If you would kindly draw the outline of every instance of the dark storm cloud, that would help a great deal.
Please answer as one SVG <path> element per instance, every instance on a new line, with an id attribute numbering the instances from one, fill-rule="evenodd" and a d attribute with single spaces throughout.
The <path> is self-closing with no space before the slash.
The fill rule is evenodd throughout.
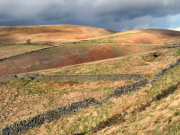
<path id="1" fill-rule="evenodd" d="M 28 1 L 22 0 L 0 0 L 0 25 L 30 25 L 53 24 L 69 24 L 84 25 L 100 27 L 114 29 L 123 29 L 121 28 L 125 23 L 131 25 L 129 28 L 134 27 L 130 21 L 138 22 L 138 17 L 141 22 L 143 17 L 150 19 L 161 17 L 165 17 L 168 15 L 174 15 L 180 13 L 180 0 L 37 0 L 32 0 Z M 119 25 L 123 25 L 118 28 L 115 28 Z"/>
<path id="2" fill-rule="evenodd" d="M 73 8 L 73 4 L 71 3 L 50 3 L 46 8 L 41 10 L 38 14 L 38 16 L 42 17 L 43 21 L 55 20 L 59 20 L 62 21 L 67 19 L 71 20 L 71 18 L 74 18 L 76 14 L 76 12 Z"/>
<path id="3" fill-rule="evenodd" d="M 116 0 L 106 1 L 104 4 L 102 0 L 99 0 L 95 6 L 99 13 L 98 14 L 103 16 L 108 15 L 117 16 L 121 16 L 121 18 L 130 19 L 132 19 L 138 17 L 149 15 L 154 17 L 165 16 L 169 14 L 176 14 L 180 12 L 180 1 L 178 0 L 147 0 L 149 1 L 143 0 Z M 102 1 L 103 4 L 99 3 Z"/>

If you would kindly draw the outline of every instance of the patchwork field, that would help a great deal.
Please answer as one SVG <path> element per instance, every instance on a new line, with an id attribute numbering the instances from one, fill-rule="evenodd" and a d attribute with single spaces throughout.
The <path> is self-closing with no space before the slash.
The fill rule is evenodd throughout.
<path id="1" fill-rule="evenodd" d="M 128 31 L 120 32 L 82 26 L 61 25 L 55 26 L 37 26 L 15 27 L 0 27 L 0 75 L 17 74 L 18 78 L 31 73 L 47 75 L 70 74 L 116 74 L 121 73 L 136 74 L 141 74 L 149 81 L 164 69 L 166 69 L 176 63 L 180 58 L 180 49 L 179 42 L 180 32 L 168 30 L 153 29 Z M 180 65 L 174 67 L 164 75 L 153 85 L 148 84 L 138 90 L 123 94 L 118 97 L 112 97 L 100 106 L 95 105 L 70 114 L 50 122 L 46 122 L 26 131 L 19 131 L 19 134 L 25 134 L 29 135 L 36 134 L 60 134 L 64 135 L 77 134 L 100 134 L 98 135 L 114 134 L 180 134 L 180 128 Z M 4 133 L 3 128 L 17 122 L 31 118 L 46 111 L 67 105 L 87 98 L 92 97 L 99 101 L 107 98 L 118 87 L 125 85 L 130 85 L 135 82 L 129 80 L 109 81 L 84 82 L 66 81 L 62 82 L 53 80 L 49 81 L 41 81 L 33 78 L 21 79 L 16 80 L 0 81 L 0 133 Z M 31 43 L 26 42 L 27 39 L 31 39 Z"/>

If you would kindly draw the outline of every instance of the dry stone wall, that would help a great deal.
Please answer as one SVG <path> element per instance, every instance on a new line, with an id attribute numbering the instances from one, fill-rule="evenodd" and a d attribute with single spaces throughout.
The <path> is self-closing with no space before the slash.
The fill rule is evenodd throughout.
<path id="1" fill-rule="evenodd" d="M 4 76 L 0 76 L 0 82 L 7 81 L 11 81 L 9 80 L 15 81 L 13 80 L 18 80 L 18 79 L 17 75 L 2 75 Z"/>
<path id="2" fill-rule="evenodd" d="M 164 68 L 161 72 L 157 74 L 155 78 L 151 79 L 149 82 L 150 85 L 153 86 L 155 82 L 156 82 L 164 75 L 174 68 L 180 65 L 180 59 L 178 59 L 175 64 L 170 65 L 168 68 Z"/>
<path id="3" fill-rule="evenodd" d="M 70 104 L 66 106 L 51 110 L 48 111 L 41 114 L 37 115 L 34 117 L 27 120 L 24 120 L 20 122 L 18 122 L 4 128 L 2 132 L 3 135 L 15 135 L 22 131 L 26 131 L 31 128 L 44 124 L 46 122 L 50 122 L 63 116 L 71 113 L 74 112 L 80 111 L 81 109 L 86 108 L 90 106 L 97 105 L 101 105 L 111 98 L 114 97 L 118 97 L 122 94 L 126 94 L 126 93 L 140 89 L 141 87 L 145 87 L 148 83 L 152 85 L 158 80 L 165 74 L 167 73 L 175 67 L 179 65 L 180 65 L 180 59 L 178 59 L 176 63 L 171 65 L 167 68 L 163 69 L 155 78 L 149 81 L 146 79 L 142 79 L 133 83 L 130 85 L 126 85 L 118 87 L 113 91 L 113 93 L 108 96 L 108 97 L 101 101 L 98 101 L 93 98 L 88 98 L 81 101 Z M 36 74 L 34 74 L 34 76 L 26 74 L 28 76 L 23 76 L 25 77 L 20 79 L 38 79 L 39 76 Z M 17 79 L 17 76 L 8 76 L 4 77 L 4 80 L 7 80 L 12 77 L 13 79 Z M 50 79 L 52 78 L 47 78 Z"/>
<path id="4" fill-rule="evenodd" d="M 9 57 L 0 59 L 0 62 L 6 60 L 13 58 L 14 58 L 28 54 L 35 53 L 33 52 L 38 52 L 44 50 L 46 50 L 52 48 L 58 47 L 60 46 L 57 46 L 53 45 L 53 46 L 46 47 L 41 49 L 31 51 L 20 54 Z M 80 42 L 64 42 L 66 43 L 61 43 L 60 47 L 61 45 L 62 46 L 67 45 L 73 43 L 75 44 Z"/>
<path id="5" fill-rule="evenodd" d="M 136 82 L 131 85 L 126 85 L 116 88 L 112 94 L 111 94 L 105 99 L 101 101 L 98 101 L 93 98 L 88 98 L 81 101 L 70 104 L 56 109 L 50 110 L 41 114 L 37 115 L 34 117 L 27 120 L 24 120 L 20 122 L 18 122 L 4 128 L 2 132 L 3 135 L 15 135 L 19 133 L 19 132 L 26 131 L 31 128 L 44 124 L 46 122 L 50 122 L 61 117 L 65 115 L 71 114 L 73 112 L 77 112 L 84 108 L 95 105 L 101 105 L 111 98 L 112 97 L 118 97 L 122 94 L 128 93 L 128 92 L 132 91 L 137 90 L 141 87 L 145 86 L 148 82 L 147 79 L 143 79 L 141 80 Z"/>
<path id="6" fill-rule="evenodd" d="M 11 125 L 4 128 L 2 132 L 2 135 L 15 135 L 19 133 L 19 132 L 26 131 L 31 128 L 44 124 L 46 122 L 50 122 L 54 120 L 64 116 L 65 115 L 71 114 L 71 113 L 80 111 L 81 109 L 86 108 L 90 106 L 98 105 L 102 105 L 104 103 L 112 97 L 118 97 L 122 94 L 123 94 L 127 93 L 131 91 L 137 90 L 141 87 L 145 86 L 148 83 L 147 79 L 143 79 L 141 80 L 136 82 L 131 85 L 126 85 L 116 88 L 112 94 L 111 94 L 105 99 L 101 101 L 98 101 L 93 98 L 88 98 L 81 101 L 70 104 L 56 109 L 50 110 L 41 114 L 37 115 L 34 117 L 27 120 L 24 120 L 20 122 L 17 122 Z"/>
<path id="7" fill-rule="evenodd" d="M 134 81 L 139 80 L 143 78 L 143 76 L 139 74 L 90 74 L 74 75 L 68 75 L 64 74 L 63 76 L 63 74 L 55 75 L 46 75 L 48 76 L 43 75 L 31 74 L 27 74 L 29 75 L 25 75 L 22 79 L 28 79 L 28 77 L 26 76 L 28 76 L 33 79 L 42 81 L 43 80 L 48 81 L 52 80 L 61 81 L 69 81 L 86 82 L 103 81 L 113 81 L 126 80 L 130 80 Z"/>
<path id="8" fill-rule="evenodd" d="M 131 84 L 132 85 L 125 85 L 118 87 L 114 90 L 112 94 L 111 94 L 106 98 L 99 102 L 103 103 L 107 103 L 105 102 L 108 101 L 110 98 L 115 97 L 115 98 L 120 97 L 120 95 L 128 93 L 132 91 L 134 91 L 140 89 L 141 87 L 145 87 L 148 83 L 148 80 L 147 79 L 144 79 L 140 80 Z"/>
<path id="9" fill-rule="evenodd" d="M 143 76 L 140 74 L 89 74 L 71 75 L 60 74 L 58 75 L 45 75 L 41 74 L 27 73 L 29 74 L 25 74 L 22 78 L 18 78 L 17 75 L 8 75 L 0 76 L 0 81 L 17 80 L 31 80 L 48 81 L 54 80 L 59 81 L 68 81 L 83 82 L 87 82 L 104 81 L 113 81 L 128 80 L 135 81 L 143 79 Z"/>
<path id="10" fill-rule="evenodd" d="M 126 85 L 118 87 L 115 89 L 112 95 L 114 97 L 118 97 L 122 94 L 124 94 L 128 93 L 132 91 L 134 91 L 142 87 L 145 87 L 147 85 L 148 81 L 147 79 L 142 79 L 142 80 L 135 82 L 130 85 Z"/>
<path id="11" fill-rule="evenodd" d="M 65 115 L 70 114 L 74 112 L 80 111 L 82 108 L 86 108 L 90 106 L 97 105 L 101 105 L 101 103 L 93 98 L 88 98 L 81 101 L 70 104 L 63 107 L 58 108 L 51 110 L 50 110 L 41 114 L 35 116 L 35 117 L 15 123 L 9 126 L 4 128 L 2 132 L 2 135 L 15 135 L 19 133 L 19 132 L 26 131 L 31 128 L 44 124 L 46 122 L 50 122 L 61 117 Z"/>
<path id="12" fill-rule="evenodd" d="M 49 48 L 59 47 L 57 46 L 52 46 L 44 48 L 37 50 L 31 51 L 20 54 L 16 55 L 6 58 L 4 58 L 0 59 L 0 62 L 6 60 L 13 58 L 14 58 L 28 54 L 35 53 L 33 52 L 38 52 L 44 50 L 51 49 Z"/>

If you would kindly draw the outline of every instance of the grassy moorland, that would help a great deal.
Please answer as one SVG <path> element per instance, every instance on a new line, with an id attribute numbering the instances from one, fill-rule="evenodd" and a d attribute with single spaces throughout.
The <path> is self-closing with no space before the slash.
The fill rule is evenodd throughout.
<path id="1" fill-rule="evenodd" d="M 125 56 L 129 55 L 142 53 L 149 52 L 156 50 L 157 52 L 164 49 L 166 47 L 163 42 L 165 40 L 171 39 L 180 35 L 180 32 L 176 32 L 167 30 L 156 30 L 150 29 L 148 30 L 138 30 L 122 32 L 117 33 L 105 36 L 95 37 L 97 38 L 91 38 L 85 41 L 85 40 L 80 41 L 71 43 L 67 43 L 66 45 L 53 47 L 49 48 L 50 49 L 41 50 L 21 55 L 1 61 L 0 66 L 0 75 L 21 73 L 47 69 L 55 68 L 72 65 L 95 61 L 100 60 L 112 58 Z M 16 54 L 19 54 L 24 51 L 23 46 L 21 49 L 10 47 L 9 51 L 5 51 L 9 48 L 6 46 L 4 51 L 0 51 L 1 55 L 12 56 Z M 44 46 L 36 44 L 38 45 L 27 45 L 27 52 L 38 48 L 44 48 Z M 122 38 L 127 41 L 131 40 L 134 42 L 127 42 L 125 43 L 120 40 Z M 142 42 L 142 37 L 144 41 L 146 39 L 150 42 Z M 43 44 L 47 46 L 49 44 Z M 14 48 L 17 51 L 13 51 Z M 70 34 L 69 35 L 73 34 L 73 32 Z M 111 33 L 113 32 L 109 32 L 109 34 Z M 15 52 L 11 54 L 11 52 Z M 150 40 L 154 42 L 149 41 Z"/>
<path id="2" fill-rule="evenodd" d="M 44 25 L 40 26 L 8 26 L 0 27 L 0 35 L 1 39 L 0 42 L 1 44 L 5 44 L 7 45 L 13 43 L 26 43 L 26 40 L 30 38 L 32 43 L 36 42 L 41 43 L 47 42 L 60 43 L 64 42 L 77 41 L 83 39 L 87 39 L 99 36 L 102 36 L 110 34 L 115 33 L 115 31 L 107 30 L 99 28 L 82 26 L 68 25 Z"/>
<path id="3" fill-rule="evenodd" d="M 174 46 L 172 45 L 179 42 L 180 32 L 156 29 L 138 30 L 118 32 L 95 28 L 79 26 L 64 25 L 56 26 L 0 27 L 0 59 L 4 58 L 13 57 L 0 62 L 0 75 L 19 73 L 36 72 L 49 75 L 56 74 L 89 74 L 112 73 L 140 73 L 146 78 L 151 79 L 164 68 L 176 62 L 180 57 L 180 48 L 168 48 L 167 45 Z M 180 65 L 169 72 L 156 82 L 153 87 L 147 86 L 139 90 L 124 94 L 117 98 L 112 98 L 101 106 L 93 106 L 61 118 L 34 128 L 19 134 L 25 134 L 29 135 L 36 134 L 46 134 L 44 135 L 57 134 L 67 135 L 74 134 L 97 134 L 101 135 L 112 134 L 180 134 L 180 122 L 180 87 L 178 83 L 180 80 Z M 120 81 L 112 82 L 108 81 L 90 82 L 69 82 L 47 81 L 23 80 L 13 81 L 0 82 L 0 133 L 5 126 L 10 125 L 16 122 L 27 119 L 48 110 L 60 107 L 89 97 L 93 97 L 97 100 L 101 100 L 105 98 L 119 86 L 132 83 L 132 81 Z M 26 39 L 32 39 L 32 44 L 27 44 Z M 174 92 L 170 93 L 170 89 L 177 86 Z M 51 47 L 42 51 L 41 49 Z M 65 45 L 59 45 L 65 42 Z M 24 55 L 18 55 L 25 53 Z M 12 57 L 16 55 L 20 56 Z M 20 77 L 22 74 L 18 74 Z"/>
<path id="4" fill-rule="evenodd" d="M 59 25 L 49 26 L 43 25 L 45 26 L 20 26 L 16 27 L 12 26 L 8 26 L 0 27 L 0 59 L 18 55 L 21 54 L 31 51 L 33 51 L 49 47 L 61 45 L 68 42 L 72 42 L 99 36 L 109 35 L 110 34 L 115 33 L 115 31 L 106 30 L 98 28 L 78 26 L 68 25 Z M 28 38 L 31 41 L 27 42 Z"/>
<path id="5" fill-rule="evenodd" d="M 54 81 L 46 82 L 23 80 L 25 81 L 16 81 L 2 82 L 0 83 L 1 95 L 1 119 L 0 128 L 2 129 L 5 125 L 9 125 L 15 122 L 29 118 L 48 110 L 55 108 L 90 97 L 94 97 L 95 99 L 100 100 L 108 96 L 117 87 L 126 84 L 133 83 L 129 81 L 107 82 L 95 82 L 89 83 L 83 82 L 62 82 Z M 122 133 L 133 134 L 140 131 L 147 133 L 149 132 L 155 133 L 160 131 L 156 128 L 157 124 L 152 126 L 153 130 L 149 131 L 151 129 L 148 124 L 142 131 L 141 125 L 136 122 L 145 119 L 147 115 L 138 116 L 142 114 L 140 113 L 135 116 L 129 113 L 122 118 L 127 120 L 122 124 L 124 125 L 132 124 L 131 126 L 135 127 L 139 126 L 140 127 L 131 131 L 127 130 L 127 126 L 123 127 L 123 130 L 118 130 L 122 128 L 120 123 L 116 121 L 112 122 L 111 128 L 107 127 L 101 127 L 102 122 L 109 120 L 113 121 L 114 117 L 122 113 L 131 112 L 135 108 L 142 104 L 144 104 L 154 97 L 163 90 L 177 83 L 180 79 L 180 66 L 178 66 L 156 83 L 154 87 L 145 87 L 138 91 L 129 93 L 118 98 L 111 98 L 105 105 L 90 107 L 81 111 L 53 121 L 53 122 L 44 124 L 41 126 L 30 130 L 26 133 L 22 134 L 62 134 L 83 133 L 90 134 L 98 129 L 99 134 L 111 133 L 115 133 L 124 134 Z M 161 51 L 162 56 L 160 56 L 155 59 L 151 58 L 151 65 L 154 62 L 162 64 L 153 64 L 154 70 L 151 71 L 152 74 L 155 74 L 163 68 L 168 66 L 176 61 L 180 57 L 179 49 L 171 49 Z M 175 121 L 170 126 L 158 123 L 160 127 L 164 126 L 168 126 L 167 129 L 174 127 L 171 132 L 175 132 L 178 131 L 177 120 L 179 117 L 177 106 L 179 103 L 179 89 L 173 94 L 169 96 L 174 98 L 171 100 L 168 99 L 167 106 L 175 103 L 175 106 L 170 114 L 163 118 L 167 125 L 169 119 Z M 133 66 L 134 61 L 139 61 L 140 58 L 144 60 L 149 60 L 149 54 L 141 55 L 129 56 L 129 60 L 124 59 L 124 61 L 118 62 L 122 59 L 114 59 L 114 66 L 112 62 L 108 68 L 113 71 L 116 69 L 123 69 L 122 66 L 116 64 L 130 62 L 128 66 Z M 103 69 L 100 73 L 107 73 L 103 68 L 105 64 L 109 63 L 113 59 L 95 62 L 93 67 L 98 67 Z M 85 66 L 83 71 L 87 69 L 89 71 L 88 64 L 73 67 L 63 68 L 65 70 L 74 71 L 76 74 L 77 67 Z M 148 65 L 140 64 L 138 66 L 136 62 L 136 71 L 138 68 L 142 71 L 148 67 L 141 68 Z M 152 115 L 156 117 L 157 111 L 152 109 Z M 141 113 L 150 113 L 148 116 L 152 116 L 148 109 Z M 151 104 L 161 104 L 161 101 L 155 101 Z M 52 73 L 48 70 L 49 74 L 55 74 L 54 69 Z M 148 78 L 152 78 L 151 73 L 148 77 Z M 172 59 L 172 61 L 167 61 L 167 59 Z M 115 64 L 118 67 L 114 69 Z M 44 73 L 48 71 L 43 71 L 40 73 Z M 100 62 L 103 66 L 98 65 Z M 94 63 L 90 63 L 91 67 Z M 161 67 L 157 66 L 159 65 L 164 65 Z M 164 111 L 168 111 L 165 107 Z M 139 116 L 143 118 L 139 120 Z M 167 99 L 165 97 L 162 101 Z M 166 54 L 166 57 L 162 54 Z M 162 63 L 166 61 L 168 63 Z"/>
<path id="6" fill-rule="evenodd" d="M 178 134 L 179 130 L 179 121 L 180 117 L 179 113 L 180 111 L 179 107 L 180 99 L 179 95 L 180 93 L 179 84 L 177 90 L 173 93 L 163 96 L 158 100 L 156 100 L 157 95 L 162 93 L 162 91 L 167 89 L 171 86 L 177 84 L 180 79 L 180 65 L 166 75 L 156 83 L 154 87 L 146 87 L 134 92 L 124 95 L 118 98 L 114 98 L 110 99 L 107 103 L 101 106 L 96 106 L 90 107 L 79 112 L 72 114 L 49 123 L 44 124 L 41 126 L 28 130 L 25 134 L 29 135 L 34 134 L 79 134 L 77 133 L 86 134 L 119 134 Z M 144 104 L 146 108 L 141 108 Z M 152 104 L 146 104 L 150 102 Z"/>
<path id="7" fill-rule="evenodd" d="M 50 45 L 46 44 L 42 45 L 44 44 L 33 44 L 29 45 L 25 44 L 13 44 L 15 45 L 1 46 L 0 47 L 0 59 L 7 58 L 18 55 L 28 52 L 39 50 L 44 48 L 53 47 Z"/>
<path id="8" fill-rule="evenodd" d="M 0 75 L 12 73 L 16 74 L 17 73 L 27 72 L 54 68 L 72 65 L 100 60 L 117 57 L 135 53 L 144 52 L 152 49 L 153 47 L 140 46 L 137 50 L 132 48 L 128 46 L 119 46 L 118 49 L 106 45 L 102 46 L 96 43 L 91 44 L 87 43 L 80 43 L 76 45 L 72 44 L 64 46 L 56 47 L 30 53 L 11 58 L 7 60 L 1 61 L 0 66 L 0 70 L 2 71 Z"/>
<path id="9" fill-rule="evenodd" d="M 144 75 L 144 77 L 150 78 L 152 77 L 159 72 L 164 68 L 169 66 L 171 64 L 176 62 L 180 55 L 179 50 L 179 48 L 175 48 L 171 49 L 155 50 L 154 51 L 136 54 L 134 55 L 129 55 L 122 57 L 114 58 L 106 60 L 104 60 L 82 64 L 71 66 L 46 70 L 42 70 L 38 72 L 40 73 L 47 74 L 47 75 L 56 74 L 91 74 L 110 73 L 139 73 Z M 156 56 L 155 58 L 154 54 L 158 54 L 157 58 Z"/>
<path id="10" fill-rule="evenodd" d="M 26 80 L 28 81 L 15 81 L 5 82 L 0 83 L 0 88 L 1 92 L 0 101 L 1 102 L 0 107 L 1 109 L 0 116 L 0 129 L 6 125 L 9 125 L 15 122 L 23 120 L 48 110 L 51 109 L 63 106 L 71 103 L 79 101 L 85 98 L 93 97 L 99 100 L 103 99 L 104 98 L 112 92 L 118 86 L 131 83 L 131 81 L 104 82 L 99 81 L 99 82 L 86 83 L 74 82 L 62 82 L 52 81 L 48 82 L 30 81 Z"/>

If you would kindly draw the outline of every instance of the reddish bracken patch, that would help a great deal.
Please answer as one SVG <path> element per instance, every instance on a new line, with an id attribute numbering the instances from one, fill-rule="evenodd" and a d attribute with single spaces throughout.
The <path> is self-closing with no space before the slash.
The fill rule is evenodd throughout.
<path id="1" fill-rule="evenodd" d="M 116 57 L 116 54 L 115 54 L 113 49 L 111 47 L 107 46 L 104 47 L 100 49 L 96 49 L 92 50 L 87 53 L 86 57 L 83 58 L 79 56 L 68 56 L 61 60 L 62 61 L 58 63 L 60 64 L 55 64 L 51 66 L 45 67 L 49 69 L 52 68 L 56 68 L 66 66 L 72 65 L 79 64 L 87 62 L 91 62 L 93 61 L 106 59 Z"/>
<path id="2" fill-rule="evenodd" d="M 69 56 L 65 58 L 62 60 L 62 64 L 59 66 L 65 66 L 78 64 L 88 62 L 99 60 L 105 59 L 112 58 L 116 56 L 113 49 L 111 47 L 107 46 L 108 47 L 104 47 L 100 49 L 96 49 L 92 50 L 89 52 L 87 54 L 86 58 L 77 57 L 73 56 Z"/>
<path id="3" fill-rule="evenodd" d="M 88 62 L 88 60 L 84 58 L 80 58 L 73 56 L 68 56 L 66 57 L 59 62 L 59 63 L 49 66 L 50 65 L 46 66 L 45 65 L 45 69 L 57 68 L 60 67 L 72 65 L 83 63 Z"/>
<path id="4" fill-rule="evenodd" d="M 90 62 L 91 61 L 100 60 L 105 59 L 112 58 L 116 56 L 115 51 L 114 53 L 114 49 L 110 48 L 112 47 L 106 46 L 101 49 L 95 49 L 90 51 L 87 55 L 87 56 Z"/>
<path id="5" fill-rule="evenodd" d="M 80 58 L 73 56 L 69 56 L 65 58 L 62 60 L 62 62 L 61 66 L 65 66 L 77 64 L 83 63 L 88 61 L 88 60 L 84 58 Z"/>
<path id="6" fill-rule="evenodd" d="M 9 71 L 1 69 L 0 70 L 0 77 L 2 75 L 13 74 L 14 72 L 13 71 Z"/>

